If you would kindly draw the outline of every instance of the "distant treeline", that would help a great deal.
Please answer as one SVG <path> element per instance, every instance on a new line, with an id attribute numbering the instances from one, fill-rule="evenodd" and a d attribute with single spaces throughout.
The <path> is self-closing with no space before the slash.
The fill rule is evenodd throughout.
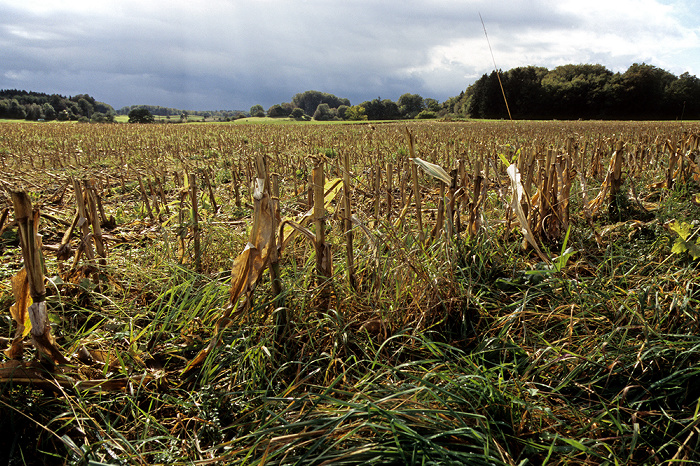
<path id="1" fill-rule="evenodd" d="M 397 101 L 378 98 L 353 105 L 345 98 L 314 90 L 298 93 L 288 102 L 272 105 L 266 112 L 261 105 L 254 105 L 249 112 L 234 110 L 195 111 L 148 105 L 135 105 L 123 107 L 115 112 L 111 106 L 84 94 L 69 97 L 17 90 L 0 90 L 0 119 L 114 121 L 115 114 L 126 115 L 137 109 L 146 109 L 151 115 L 162 116 L 173 122 L 184 121 L 191 117 L 228 121 L 248 116 L 289 117 L 297 119 L 334 120 L 386 120 L 451 116 L 458 117 L 500 119 L 586 119 L 700 119 L 700 79 L 686 72 L 678 76 L 659 68 L 642 63 L 632 65 L 623 73 L 614 73 L 601 65 L 584 64 L 559 66 L 552 70 L 542 67 L 530 66 L 485 74 L 458 96 L 450 98 L 441 104 L 437 100 L 410 93 L 402 94 Z"/>
<path id="2" fill-rule="evenodd" d="M 0 118 L 13 119 L 40 120 L 65 120 L 113 121 L 115 113 L 110 105 L 97 101 L 87 94 L 81 94 L 70 97 L 54 94 L 50 94 L 20 90 L 0 90 Z"/>
<path id="3" fill-rule="evenodd" d="M 192 116 L 196 116 L 209 119 L 216 119 L 224 121 L 237 119 L 247 116 L 246 112 L 239 110 L 223 110 L 205 111 L 187 110 L 151 105 L 134 105 L 122 107 L 116 113 L 122 115 L 128 115 L 133 109 L 145 109 L 155 116 L 176 117 L 179 119 L 185 120 Z"/>
<path id="4" fill-rule="evenodd" d="M 459 96 L 447 100 L 443 105 L 445 113 L 474 118 L 508 119 L 509 115 L 503 96 L 504 92 L 513 119 L 632 119 L 637 120 L 660 119 L 700 119 L 700 79 L 686 72 L 678 76 L 648 64 L 633 64 L 625 73 L 614 73 L 600 65 L 582 64 L 560 66 L 550 71 L 546 68 L 532 66 L 516 68 L 500 73 L 501 89 L 496 71 L 484 75 Z"/>
<path id="5" fill-rule="evenodd" d="M 376 98 L 353 106 L 347 98 L 340 98 L 332 94 L 311 90 L 294 95 L 291 101 L 271 106 L 266 113 L 260 105 L 253 106 L 250 111 L 251 116 L 288 117 L 299 119 L 311 119 L 323 121 L 336 120 L 385 120 L 415 118 L 435 118 L 441 107 L 436 99 L 424 98 L 420 95 L 407 93 L 400 96 L 397 102 L 387 99 Z"/>

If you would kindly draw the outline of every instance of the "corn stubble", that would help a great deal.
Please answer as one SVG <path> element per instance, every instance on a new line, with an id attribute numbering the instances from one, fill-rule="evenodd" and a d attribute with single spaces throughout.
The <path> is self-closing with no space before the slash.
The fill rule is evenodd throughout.
<path id="1" fill-rule="evenodd" d="M 1 125 L 10 152 L 2 152 L 3 187 L 22 185 L 42 205 L 44 249 L 59 257 L 42 262 L 37 236 L 40 213 L 23 203 L 14 204 L 25 269 L 10 278 L 14 337 L 6 339 L 8 360 L 0 369 L 2 413 L 24 412 L 49 433 L 42 446 L 87 461 L 313 464 L 383 462 L 487 463 L 491 464 L 698 461 L 695 428 L 698 304 L 696 237 L 699 127 L 690 124 L 618 123 L 441 122 L 437 123 L 336 126 L 244 126 Z M 19 383 L 63 393 L 41 413 L 28 411 Z M 52 335 L 48 315 L 31 310 L 36 301 L 51 304 L 57 336 Z M 32 347 L 49 365 L 24 363 Z M 76 206 L 62 204 L 66 192 L 75 194 Z M 2 232 L 12 231 L 5 208 Z M 76 248 L 71 267 L 62 265 Z"/>

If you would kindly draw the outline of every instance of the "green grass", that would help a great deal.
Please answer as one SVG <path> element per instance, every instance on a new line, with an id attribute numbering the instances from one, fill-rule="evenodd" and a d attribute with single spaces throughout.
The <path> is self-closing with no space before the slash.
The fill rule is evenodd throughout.
<path id="1" fill-rule="evenodd" d="M 482 234 L 420 245 L 410 215 L 401 227 L 371 218 L 373 196 L 359 153 L 374 161 L 381 154 L 405 154 L 404 123 L 378 126 L 369 138 L 365 127 L 277 125 L 255 121 L 232 133 L 217 125 L 177 125 L 178 137 L 188 140 L 186 163 L 223 172 L 232 161 L 245 164 L 251 159 L 229 155 L 259 151 L 267 154 L 280 171 L 306 169 L 305 156 L 321 152 L 331 163 L 346 150 L 354 155 L 355 210 L 366 230 L 355 229 L 355 289 L 347 281 L 343 230 L 332 212 L 328 216 L 328 235 L 334 260 L 331 306 L 318 310 L 314 251 L 307 240 L 297 240 L 283 251 L 281 265 L 284 305 L 290 322 L 282 338 L 276 337 L 275 301 L 267 274 L 256 288 L 249 307 L 238 306 L 203 365 L 183 375 L 184 366 L 213 338 L 215 325 L 227 306 L 231 263 L 248 242 L 248 227 L 235 223 L 252 215 L 248 188 L 241 185 L 243 204 L 236 207 L 230 183 L 217 183 L 216 194 L 221 211 L 214 215 L 204 192 L 202 212 L 203 271 L 194 272 L 191 242 L 185 264 L 177 264 L 177 224 L 145 221 L 137 182 L 128 176 L 123 189 L 117 175 L 102 197 L 108 213 L 119 212 L 100 285 L 68 276 L 51 291 L 48 301 L 58 342 L 71 355 L 83 348 L 103 360 L 80 365 L 85 380 L 132 378 L 124 390 L 105 392 L 64 388 L 48 391 L 5 383 L 0 386 L 0 463 L 152 464 L 649 464 L 699 461 L 700 365 L 700 263 L 688 255 L 671 254 L 673 235 L 663 227 L 669 219 L 700 219 L 700 208 L 690 201 L 699 188 L 693 180 L 666 191 L 648 187 L 664 173 L 644 173 L 636 188 L 641 198 L 658 199 L 658 207 L 639 225 L 632 220 L 643 213 L 627 208 L 622 219 L 602 213 L 594 225 L 600 232 L 624 220 L 597 244 L 588 223 L 578 214 L 581 204 L 576 191 L 568 245 L 576 251 L 560 272 L 544 268 L 535 255 L 522 250 L 520 232 L 503 222 L 509 195 L 505 177 L 493 167 Z M 110 144 L 109 133 L 91 139 L 92 131 L 124 131 L 132 149 L 154 144 L 153 158 L 179 141 L 164 134 L 157 141 L 149 136 L 156 129 L 124 125 L 101 128 L 78 124 L 70 130 L 85 132 L 77 140 Z M 411 125 L 426 158 L 454 149 L 469 123 L 442 134 L 444 125 Z M 12 302 L 7 278 L 19 265 L 17 238 L 3 235 L 2 303 Z M 65 168 L 35 173 L 43 182 L 33 198 L 46 207 L 62 182 Z M 281 198 L 283 216 L 293 217 L 304 211 L 288 177 Z M 41 220 L 44 245 L 59 242 L 65 226 Z M 426 206 L 436 206 L 435 185 L 423 178 Z M 103 178 L 117 171 L 101 162 L 88 167 Z M 1 317 L 3 338 L 12 335 L 13 325 L 7 313 Z M 170 176 L 166 188 L 174 210 L 178 191 Z M 58 263 L 46 252 L 48 276 L 57 274 Z M 74 209 L 66 196 L 63 217 L 70 218 Z M 556 256 L 564 245 L 554 241 L 546 245 Z M 22 139 L 40 145 L 47 137 L 30 138 L 25 130 Z M 499 137 L 486 124 L 484 141 Z M 523 144 L 510 132 L 501 139 Z M 287 167 L 284 159 L 303 154 Z M 434 221 L 426 208 L 427 230 Z M 381 320 L 379 330 L 365 324 Z"/>

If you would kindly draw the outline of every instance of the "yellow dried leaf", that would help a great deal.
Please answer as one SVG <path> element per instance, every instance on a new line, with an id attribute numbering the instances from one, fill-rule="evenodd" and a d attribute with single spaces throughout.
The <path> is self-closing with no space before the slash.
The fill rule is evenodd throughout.
<path id="1" fill-rule="evenodd" d="M 341 178 L 336 178 L 327 181 L 324 186 L 324 206 L 327 211 L 333 212 L 331 203 L 337 196 L 343 186 Z"/>
<path id="2" fill-rule="evenodd" d="M 341 178 L 335 178 L 327 181 L 324 185 L 324 208 L 330 212 L 333 212 L 332 203 L 336 198 L 341 190 L 343 185 Z M 284 240 L 282 247 L 283 250 L 291 240 L 295 237 L 298 232 L 289 222 L 284 222 L 283 230 L 281 230 L 280 235 Z M 309 209 L 295 224 L 301 226 L 305 226 L 313 215 L 313 209 Z"/>
<path id="3" fill-rule="evenodd" d="M 29 285 L 26 269 L 22 267 L 15 276 L 11 278 L 12 289 L 15 300 L 15 304 L 10 307 L 10 314 L 22 330 L 22 337 L 26 337 L 30 332 L 32 327 L 30 318 L 27 310 L 33 301 L 30 296 Z"/>

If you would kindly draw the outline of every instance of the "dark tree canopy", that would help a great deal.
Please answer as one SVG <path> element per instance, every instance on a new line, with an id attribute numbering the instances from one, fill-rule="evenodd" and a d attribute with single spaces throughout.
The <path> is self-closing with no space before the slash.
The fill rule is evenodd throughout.
<path id="1" fill-rule="evenodd" d="M 402 117 L 407 118 L 413 118 L 426 108 L 423 97 L 417 94 L 405 93 L 399 97 L 398 104 L 400 113 Z"/>
<path id="2" fill-rule="evenodd" d="M 313 115 L 313 120 L 324 121 L 332 120 L 334 117 L 330 107 L 327 103 L 320 103 L 317 107 Z"/>
<path id="3" fill-rule="evenodd" d="M 364 115 L 370 120 L 388 120 L 401 118 L 398 104 L 388 99 L 377 98 L 371 101 L 366 101 L 359 105 L 365 109 Z"/>
<path id="4" fill-rule="evenodd" d="M 601 65 L 565 65 L 556 68 L 545 75 L 541 81 L 546 96 L 551 103 L 550 111 L 554 112 L 564 119 L 591 118 L 604 114 L 609 101 L 609 83 L 613 76 L 611 72 Z"/>
<path id="5" fill-rule="evenodd" d="M 422 118 L 435 118 L 439 113 L 442 115 L 447 113 L 437 100 L 429 98 L 425 99 L 419 95 L 407 93 L 401 96 L 398 103 L 388 99 L 377 98 L 352 107 L 350 101 L 333 95 L 317 91 L 307 91 L 295 95 L 290 103 L 284 103 L 271 106 L 268 110 L 268 116 L 284 116 L 289 115 L 294 118 L 299 118 L 303 115 L 312 116 L 316 120 L 391 120 L 405 118 L 415 118 L 420 114 Z M 289 109 L 284 108 L 289 105 Z"/>
<path id="6" fill-rule="evenodd" d="M 304 112 L 301 108 L 297 107 L 295 108 L 294 108 L 290 114 L 291 119 L 292 118 L 299 119 L 305 116 Z"/>
<path id="7" fill-rule="evenodd" d="M 346 115 L 348 110 L 350 107 L 346 105 L 342 105 L 337 108 L 337 112 L 338 118 L 340 118 L 342 120 L 346 119 Z"/>
<path id="8" fill-rule="evenodd" d="M 270 107 L 267 112 L 267 116 L 274 118 L 287 117 L 290 115 L 293 109 L 289 104 L 285 105 L 286 104 L 275 104 Z"/>
<path id="9" fill-rule="evenodd" d="M 263 105 L 255 104 L 257 105 L 253 105 L 250 109 L 250 113 L 251 117 L 263 117 L 265 116 L 265 112 L 263 107 L 261 106 Z"/>
<path id="10" fill-rule="evenodd" d="M 484 75 L 472 85 L 457 99 L 448 101 L 442 106 L 452 113 L 475 118 L 508 118 L 508 113 L 503 97 L 505 91 L 512 117 L 516 119 L 590 119 L 700 119 L 700 80 L 686 73 L 678 77 L 657 67 L 645 64 L 633 64 L 625 73 L 614 73 L 601 65 L 582 64 L 560 66 L 550 71 L 539 67 L 522 67 L 499 73 L 503 88 L 502 92 L 496 71 Z"/>
<path id="11" fill-rule="evenodd" d="M 296 107 L 300 108 L 308 115 L 313 115 L 320 103 L 328 104 L 329 108 L 337 109 L 339 106 L 343 105 L 350 106 L 350 101 L 345 98 L 340 98 L 332 94 L 312 90 L 296 94 L 292 99 L 292 104 Z"/>
<path id="12" fill-rule="evenodd" d="M 667 110 L 669 114 L 680 114 L 682 118 L 700 118 L 700 79 L 685 72 L 669 85 L 666 91 L 666 100 Z"/>
<path id="13" fill-rule="evenodd" d="M 129 118 L 129 123 L 152 123 L 156 120 L 148 109 L 143 107 L 141 108 L 136 108 L 130 111 L 128 116 Z"/>
<path id="14" fill-rule="evenodd" d="M 71 97 L 67 97 L 56 94 L 51 95 L 43 93 L 20 90 L 11 90 L 0 90 L 0 118 L 5 118 L 35 120 L 52 120 L 56 119 L 69 120 L 77 120 L 81 117 L 90 118 L 94 112 L 98 111 L 106 115 L 114 115 L 114 110 L 110 105 L 97 101 L 92 97 L 86 94 L 81 94 Z"/>
<path id="15" fill-rule="evenodd" d="M 634 64 L 619 78 L 621 90 L 620 102 L 623 110 L 621 117 L 628 118 L 650 119 L 657 118 L 674 118 L 673 112 L 668 107 L 666 96 L 669 86 L 679 78 L 670 73 L 654 66 L 643 64 Z M 680 113 L 674 116 L 679 117 Z"/>

